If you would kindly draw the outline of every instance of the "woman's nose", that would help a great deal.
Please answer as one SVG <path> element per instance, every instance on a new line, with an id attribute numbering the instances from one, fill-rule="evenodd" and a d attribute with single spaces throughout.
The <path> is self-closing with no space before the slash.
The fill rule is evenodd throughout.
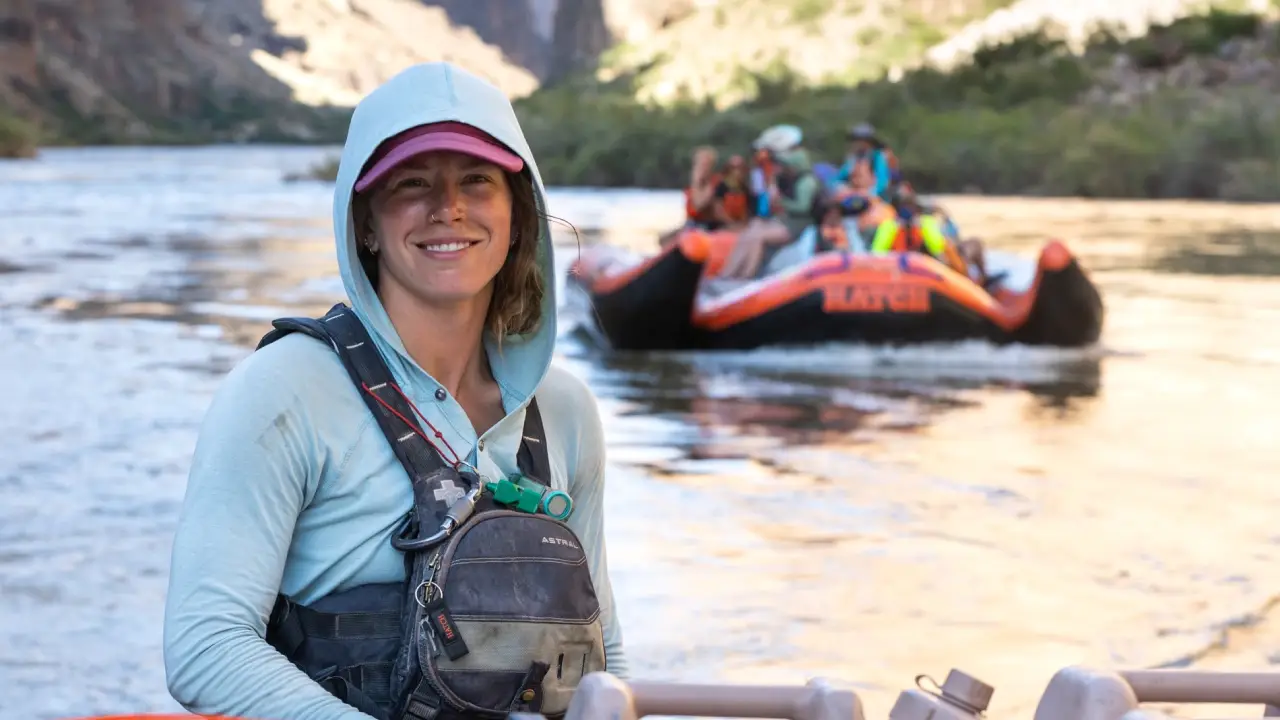
<path id="1" fill-rule="evenodd" d="M 452 217 L 449 211 L 454 211 L 453 216 L 461 216 L 463 201 L 464 197 L 458 182 L 452 179 L 448 179 L 436 185 L 436 192 L 431 194 L 429 200 L 432 210 L 442 211 L 442 217 Z"/>

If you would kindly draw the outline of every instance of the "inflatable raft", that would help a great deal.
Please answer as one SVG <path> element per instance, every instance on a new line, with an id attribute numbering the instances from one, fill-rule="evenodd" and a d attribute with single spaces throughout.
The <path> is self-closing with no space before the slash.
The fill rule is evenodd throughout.
<path id="1" fill-rule="evenodd" d="M 1053 240 L 1042 249 L 1033 271 L 990 292 L 929 256 L 914 252 L 873 256 L 860 251 L 813 253 L 814 235 L 812 228 L 803 238 L 779 251 L 767 264 L 762 279 L 747 281 L 712 280 L 737 238 L 732 232 L 686 231 L 659 253 L 643 259 L 608 246 L 589 247 L 571 269 L 571 279 L 588 295 L 598 325 L 615 350 L 714 350 L 845 341 L 874 344 L 906 344 L 980 339 L 996 343 L 1079 347 L 1094 343 L 1100 336 L 1105 311 L 1098 291 L 1067 247 Z M 996 269 L 988 258 L 989 272 Z"/>

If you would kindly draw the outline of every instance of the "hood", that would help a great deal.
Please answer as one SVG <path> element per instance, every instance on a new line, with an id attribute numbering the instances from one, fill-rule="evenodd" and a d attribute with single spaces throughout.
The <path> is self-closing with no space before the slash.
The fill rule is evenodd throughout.
<path id="1" fill-rule="evenodd" d="M 427 123 L 454 121 L 474 126 L 503 143 L 523 159 L 533 180 L 534 193 L 542 219 L 538 241 L 538 264 L 545 277 L 541 325 L 531 335 L 504 337 L 500 349 L 486 336 L 490 362 L 508 413 L 526 404 L 548 370 L 554 351 L 556 332 L 555 278 L 550 230 L 546 220 L 545 190 L 533 157 L 508 98 L 492 84 L 450 63 L 437 62 L 417 65 L 400 72 L 363 99 L 354 111 L 339 165 L 333 203 L 333 217 L 339 267 L 344 287 L 353 309 L 373 337 L 398 382 L 412 395 L 412 388 L 437 384 L 408 354 L 359 261 L 351 207 L 354 185 L 361 170 L 382 142 L 410 128 Z"/>

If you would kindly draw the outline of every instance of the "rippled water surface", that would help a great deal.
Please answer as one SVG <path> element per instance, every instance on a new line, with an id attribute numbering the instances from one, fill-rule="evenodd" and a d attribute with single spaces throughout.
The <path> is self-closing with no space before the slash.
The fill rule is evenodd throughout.
<path id="1" fill-rule="evenodd" d="M 819 674 L 855 684 L 871 717 L 881 717 L 915 675 L 961 667 L 996 686 L 992 715 L 1028 717 L 1051 672 L 1067 664 L 1264 668 L 1280 659 L 1280 627 L 1266 613 L 1280 589 L 1280 500 L 1274 418 L 1280 347 L 1280 211 L 1277 207 L 953 198 L 947 203 L 966 229 L 1004 251 L 1033 253 L 1048 228 L 1079 252 L 1103 291 L 1109 314 L 1101 347 L 1079 352 L 965 345 L 886 351 L 847 346 L 725 354 L 614 355 L 595 347 L 573 302 L 561 312 L 560 360 L 588 380 L 600 398 L 609 441 L 608 535 L 610 562 L 635 675 L 649 678 L 791 683 Z M 330 186 L 281 180 L 324 156 L 322 148 L 203 148 L 50 150 L 39 161 L 0 163 L 0 679 L 0 717 L 17 719 L 176 709 L 165 691 L 160 632 L 170 541 L 199 421 L 217 382 L 280 313 L 321 312 L 340 297 L 329 227 Z M 680 219 L 676 194 L 554 190 L 550 209 L 581 228 L 584 240 L 650 248 L 655 233 Z M 557 250 L 561 271 L 578 250 L 567 232 Z"/>

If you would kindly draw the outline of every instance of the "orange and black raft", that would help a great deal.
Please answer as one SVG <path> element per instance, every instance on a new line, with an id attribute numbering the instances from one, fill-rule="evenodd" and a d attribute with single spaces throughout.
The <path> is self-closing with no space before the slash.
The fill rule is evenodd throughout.
<path id="1" fill-rule="evenodd" d="M 997 290 L 992 293 L 925 254 L 906 253 L 877 256 L 839 252 L 820 253 L 802 264 L 720 294 L 699 292 L 703 277 L 715 275 L 736 238 L 733 233 L 688 230 L 661 252 L 636 263 L 621 262 L 604 247 L 589 248 L 571 269 L 571 277 L 590 297 L 597 323 L 615 350 L 652 350 L 749 349 L 763 346 L 845 342 L 895 345 L 979 339 L 1004 344 L 1080 347 L 1097 342 L 1105 313 L 1100 294 L 1066 246 L 1053 240 L 1041 250 L 1033 281 L 1025 290 Z"/>

